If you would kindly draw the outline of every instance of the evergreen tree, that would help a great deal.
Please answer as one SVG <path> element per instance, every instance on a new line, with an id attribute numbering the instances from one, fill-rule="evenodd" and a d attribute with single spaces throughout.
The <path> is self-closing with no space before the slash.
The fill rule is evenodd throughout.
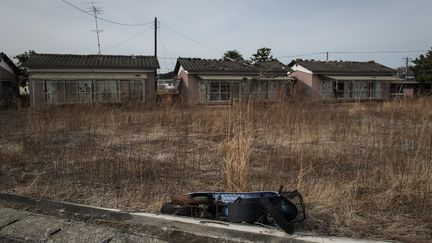
<path id="1" fill-rule="evenodd" d="M 256 54 L 253 54 L 251 58 L 252 63 L 265 62 L 269 61 L 273 61 L 274 59 L 272 55 L 271 54 L 271 48 L 268 48 L 264 47 L 257 50 Z"/>
<path id="2" fill-rule="evenodd" d="M 28 84 L 28 76 L 26 67 L 24 65 L 25 62 L 29 59 L 31 55 L 36 54 L 36 52 L 32 50 L 29 50 L 29 51 L 22 54 L 20 54 L 14 57 L 18 62 L 17 66 L 19 70 L 19 85 L 23 87 L 27 86 Z"/>
<path id="3" fill-rule="evenodd" d="M 416 81 L 423 82 L 432 82 L 432 49 L 425 54 L 426 55 L 421 55 L 412 62 L 416 65 L 414 67 L 410 67 L 413 72 L 415 76 Z"/>
<path id="4" fill-rule="evenodd" d="M 237 61 L 240 60 L 244 60 L 243 56 L 242 55 L 239 51 L 235 50 L 229 50 L 224 53 L 223 59 L 226 60 L 233 60 Z"/>

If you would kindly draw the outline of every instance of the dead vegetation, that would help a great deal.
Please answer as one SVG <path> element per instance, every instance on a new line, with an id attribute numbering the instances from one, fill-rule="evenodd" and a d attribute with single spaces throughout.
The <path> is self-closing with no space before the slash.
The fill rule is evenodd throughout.
<path id="1" fill-rule="evenodd" d="M 58 106 L 29 110 L 0 112 L 0 190 L 48 198 L 108 207 L 117 207 L 130 210 L 157 211 L 162 203 L 171 195 L 193 191 L 226 190 L 276 190 L 281 184 L 290 189 L 298 189 L 304 194 L 309 218 L 302 227 L 319 234 L 348 236 L 416 242 L 429 242 L 432 238 L 432 127 L 431 99 L 422 99 L 377 103 L 351 103 L 347 104 L 293 103 L 270 105 L 239 105 L 228 107 L 128 106 Z"/>

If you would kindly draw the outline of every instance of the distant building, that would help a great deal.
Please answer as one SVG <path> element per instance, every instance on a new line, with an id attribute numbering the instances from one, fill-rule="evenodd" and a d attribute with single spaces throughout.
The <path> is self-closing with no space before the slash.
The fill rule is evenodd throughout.
<path id="1" fill-rule="evenodd" d="M 192 104 L 230 104 L 234 101 L 238 100 L 249 101 L 272 102 L 286 98 L 289 93 L 293 80 L 286 75 L 290 70 L 287 66 L 277 60 L 262 63 L 254 64 L 244 61 L 235 61 L 219 59 L 183 58 L 178 58 L 174 72 L 180 81 L 179 86 L 180 96 L 183 101 Z"/>
<path id="2" fill-rule="evenodd" d="M 298 80 L 296 85 L 295 92 L 300 95 L 309 97 L 315 100 L 386 100 L 390 98 L 390 82 L 399 82 L 404 80 L 394 77 L 395 70 L 372 61 L 366 62 L 330 61 L 300 60 L 293 60 L 288 66 L 294 71 L 289 76 Z"/>
<path id="3" fill-rule="evenodd" d="M 2 52 L 0 54 L 0 107 L 7 106 L 11 104 L 14 96 L 18 96 L 18 68 L 8 56 Z"/>
<path id="4" fill-rule="evenodd" d="M 110 55 L 83 55 L 61 54 L 33 54 L 25 64 L 28 69 L 30 91 L 31 95 L 30 99 L 31 105 L 35 106 L 45 104 L 89 103 L 120 102 L 139 102 L 154 101 L 156 97 L 155 80 L 155 74 L 159 66 L 157 58 L 152 56 L 132 56 Z"/>
<path id="5" fill-rule="evenodd" d="M 157 86 L 157 91 L 158 95 L 174 95 L 178 94 L 178 83 L 179 83 L 175 76 L 173 71 L 170 72 L 158 75 Z"/>
<path id="6" fill-rule="evenodd" d="M 425 95 L 431 95 L 432 93 L 432 82 L 420 82 L 410 79 L 406 80 L 408 81 L 393 81 L 391 82 L 390 91 L 391 98 L 406 97 L 413 97 Z"/>

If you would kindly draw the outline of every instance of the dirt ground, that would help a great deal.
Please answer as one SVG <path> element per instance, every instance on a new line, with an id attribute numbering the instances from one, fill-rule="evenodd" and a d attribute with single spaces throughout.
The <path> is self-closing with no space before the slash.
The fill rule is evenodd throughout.
<path id="1" fill-rule="evenodd" d="M 272 105 L 240 105 L 228 107 L 193 107 L 150 105 L 55 106 L 17 111 L 0 111 L 0 190 L 39 197 L 106 207 L 113 207 L 136 211 L 156 212 L 170 196 L 193 191 L 223 191 L 229 188 L 249 190 L 277 190 L 281 184 L 288 189 L 297 189 L 304 194 L 309 218 L 298 228 L 319 234 L 428 243 L 432 238 L 432 128 L 431 99 L 422 99 L 377 103 L 288 103 Z"/>

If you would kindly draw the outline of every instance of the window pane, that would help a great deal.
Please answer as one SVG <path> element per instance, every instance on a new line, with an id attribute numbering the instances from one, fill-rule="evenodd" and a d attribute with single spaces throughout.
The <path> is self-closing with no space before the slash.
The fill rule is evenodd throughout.
<path id="1" fill-rule="evenodd" d="M 212 101 L 216 101 L 220 100 L 220 94 L 218 93 L 210 93 L 209 96 L 209 100 Z"/>
<path id="2" fill-rule="evenodd" d="M 218 82 L 210 82 L 210 92 L 219 92 L 220 90 L 220 83 Z"/>
<path id="3" fill-rule="evenodd" d="M 219 91 L 224 92 L 229 92 L 229 83 L 225 81 L 221 81 L 220 84 L 221 90 Z"/>
<path id="4" fill-rule="evenodd" d="M 225 101 L 230 100 L 230 96 L 229 93 L 221 93 L 221 100 Z"/>
<path id="5" fill-rule="evenodd" d="M 374 97 L 377 98 L 383 98 L 382 86 L 382 82 L 380 81 L 374 81 L 373 87 L 374 91 Z"/>
<path id="6" fill-rule="evenodd" d="M 233 82 L 230 84 L 230 88 L 231 98 L 235 98 L 236 99 L 240 98 L 240 90 L 239 83 L 237 82 Z"/>
<path id="7" fill-rule="evenodd" d="M 78 98 L 78 94 L 77 81 L 75 80 L 71 81 L 67 80 L 69 81 L 65 81 L 65 102 L 68 103 L 73 103 L 77 102 Z"/>
<path id="8" fill-rule="evenodd" d="M 334 87 L 334 81 L 324 80 L 322 80 L 321 85 L 321 96 L 324 98 L 329 98 L 334 97 L 334 90 L 333 85 Z"/>
<path id="9" fill-rule="evenodd" d="M 249 99 L 250 87 L 250 81 L 246 80 L 247 81 L 241 81 L 240 85 L 241 99 L 247 100 Z"/>
<path id="10" fill-rule="evenodd" d="M 92 101 L 93 85 L 93 81 L 91 80 L 79 80 L 78 82 L 77 80 L 78 90 L 78 102 L 87 103 L 91 103 Z"/>
<path id="11" fill-rule="evenodd" d="M 95 80 L 96 88 L 96 101 L 101 102 L 114 102 L 119 101 L 118 86 L 118 81 L 116 80 L 106 80 L 108 81 L 102 80 L 97 80 L 96 82 Z"/>
<path id="12" fill-rule="evenodd" d="M 143 81 L 139 80 L 132 80 L 130 81 L 129 82 L 129 97 L 130 97 L 129 101 L 137 102 L 140 101 L 144 101 L 144 94 L 143 96 L 144 88 Z M 126 82 L 128 81 L 123 81 Z"/>
<path id="13" fill-rule="evenodd" d="M 60 103 L 64 102 L 64 85 L 63 81 L 53 80 L 49 81 L 45 81 L 45 87 L 46 101 L 49 103 Z"/>
<path id="14" fill-rule="evenodd" d="M 346 98 L 351 98 L 352 94 L 351 92 L 352 90 L 352 82 L 350 81 L 345 81 L 344 84 L 344 93 L 343 97 Z"/>

